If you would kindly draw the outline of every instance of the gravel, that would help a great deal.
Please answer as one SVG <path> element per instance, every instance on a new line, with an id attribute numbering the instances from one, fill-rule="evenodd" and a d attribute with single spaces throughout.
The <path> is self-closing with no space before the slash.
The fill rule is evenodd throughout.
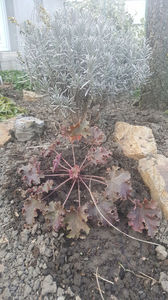
<path id="1" fill-rule="evenodd" d="M 30 229 L 24 227 L 24 222 L 17 210 L 14 215 L 19 218 L 21 224 L 20 228 L 16 228 L 15 220 L 12 214 L 12 210 L 14 209 L 15 199 L 6 199 L 5 189 L 5 185 L 9 186 L 9 176 L 6 175 L 10 170 L 11 166 L 8 147 L 11 148 L 9 143 L 5 149 L 5 147 L 0 149 L 0 170 L 1 168 L 0 177 L 0 299 L 5 300 L 21 300 L 25 299 L 35 300 L 39 299 L 46 300 L 64 300 L 70 296 L 70 299 L 75 299 L 75 296 L 71 298 L 72 293 L 71 289 L 65 294 L 66 291 L 61 287 L 57 287 L 57 283 L 55 278 L 53 278 L 51 274 L 44 275 L 44 271 L 47 270 L 47 263 L 49 259 L 52 263 L 53 257 L 53 245 L 55 240 L 57 239 L 59 244 L 63 238 L 63 234 L 41 233 L 40 235 L 40 225 L 36 224 Z M 21 144 L 17 146 L 22 149 L 23 153 L 25 144 Z M 13 161 L 13 165 L 17 164 L 18 162 Z"/>

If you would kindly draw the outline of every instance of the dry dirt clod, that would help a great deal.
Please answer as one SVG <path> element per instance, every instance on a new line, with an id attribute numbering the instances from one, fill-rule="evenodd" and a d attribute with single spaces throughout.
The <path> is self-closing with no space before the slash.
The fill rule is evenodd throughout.
<path id="1" fill-rule="evenodd" d="M 160 275 L 159 283 L 160 281 L 162 288 L 165 292 L 168 292 L 168 276 L 165 272 L 161 272 Z"/>
<path id="2" fill-rule="evenodd" d="M 162 261 L 166 259 L 168 254 L 165 247 L 161 245 L 160 245 L 158 246 L 157 246 L 155 250 L 156 250 L 158 260 L 162 260 Z"/>

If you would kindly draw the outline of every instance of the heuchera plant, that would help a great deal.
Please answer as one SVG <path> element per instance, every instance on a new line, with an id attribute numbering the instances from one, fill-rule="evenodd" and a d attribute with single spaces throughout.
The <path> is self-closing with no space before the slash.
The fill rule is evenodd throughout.
<path id="1" fill-rule="evenodd" d="M 124 201 L 130 201 L 133 206 L 128 214 L 128 224 L 136 231 L 141 232 L 145 229 L 152 238 L 155 234 L 160 221 L 160 211 L 155 202 L 146 199 L 142 202 L 132 197 L 131 177 L 129 172 L 114 166 L 111 169 L 107 168 L 107 177 L 103 177 L 85 172 L 90 169 L 89 166 L 105 165 L 112 153 L 101 145 L 106 139 L 105 135 L 99 128 L 95 127 L 89 128 L 88 121 L 84 120 L 72 126 L 62 129 L 62 134 L 64 138 L 68 138 L 71 144 L 72 150 L 72 161 L 68 161 L 64 158 L 63 153 L 58 152 L 59 145 L 59 141 L 51 145 L 47 150 L 43 151 L 42 156 L 43 160 L 52 158 L 54 156 L 50 170 L 46 173 L 40 169 L 40 162 L 36 158 L 32 158 L 27 166 L 22 166 L 18 171 L 22 175 L 22 179 L 29 188 L 24 192 L 27 199 L 24 204 L 23 211 L 26 221 L 29 226 L 33 225 L 39 211 L 44 217 L 48 228 L 57 231 L 61 228 L 66 228 L 69 232 L 67 237 L 72 238 L 80 238 L 82 232 L 88 234 L 90 229 L 87 222 L 91 220 L 100 225 L 106 225 L 119 221 L 119 219 L 116 202 L 119 200 Z M 86 156 L 80 163 L 77 161 L 74 146 L 74 142 L 79 142 L 83 137 L 88 145 L 88 150 Z M 63 202 L 59 201 L 57 191 L 63 188 L 66 184 L 70 187 Z M 73 201 L 75 205 L 66 205 L 71 197 L 72 190 L 76 188 L 77 198 Z M 88 191 L 91 201 L 86 203 L 81 196 L 84 191 L 83 187 Z M 92 191 L 92 187 L 93 183 L 102 187 L 102 192 Z"/>

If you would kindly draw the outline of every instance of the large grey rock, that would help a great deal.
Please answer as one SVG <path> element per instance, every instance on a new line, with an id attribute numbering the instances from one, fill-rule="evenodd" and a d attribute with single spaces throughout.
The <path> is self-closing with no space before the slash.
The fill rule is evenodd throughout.
<path id="1" fill-rule="evenodd" d="M 40 136 L 43 133 L 44 129 L 44 121 L 41 120 L 33 117 L 21 117 L 16 119 L 14 127 L 14 133 L 17 140 L 22 142 L 30 140 L 36 136 L 36 135 Z"/>

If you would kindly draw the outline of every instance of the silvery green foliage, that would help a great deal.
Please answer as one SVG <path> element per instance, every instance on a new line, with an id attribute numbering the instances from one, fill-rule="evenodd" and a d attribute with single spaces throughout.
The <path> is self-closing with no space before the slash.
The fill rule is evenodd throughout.
<path id="1" fill-rule="evenodd" d="M 45 11 L 43 14 L 42 22 L 36 25 L 29 22 L 25 23 L 22 32 L 24 32 L 24 49 L 22 56 L 24 67 L 27 71 L 32 81 L 40 91 L 50 96 L 52 103 L 62 107 L 75 109 L 77 105 L 80 109 L 88 99 L 93 99 L 99 101 L 110 96 L 139 87 L 149 77 L 149 71 L 148 60 L 150 56 L 150 50 L 143 39 L 138 39 L 131 27 L 127 28 L 122 27 L 118 29 L 114 18 L 107 18 L 102 14 L 95 16 L 88 11 L 71 8 L 64 9 L 66 10 L 56 12 L 53 17 L 47 15 Z"/>

